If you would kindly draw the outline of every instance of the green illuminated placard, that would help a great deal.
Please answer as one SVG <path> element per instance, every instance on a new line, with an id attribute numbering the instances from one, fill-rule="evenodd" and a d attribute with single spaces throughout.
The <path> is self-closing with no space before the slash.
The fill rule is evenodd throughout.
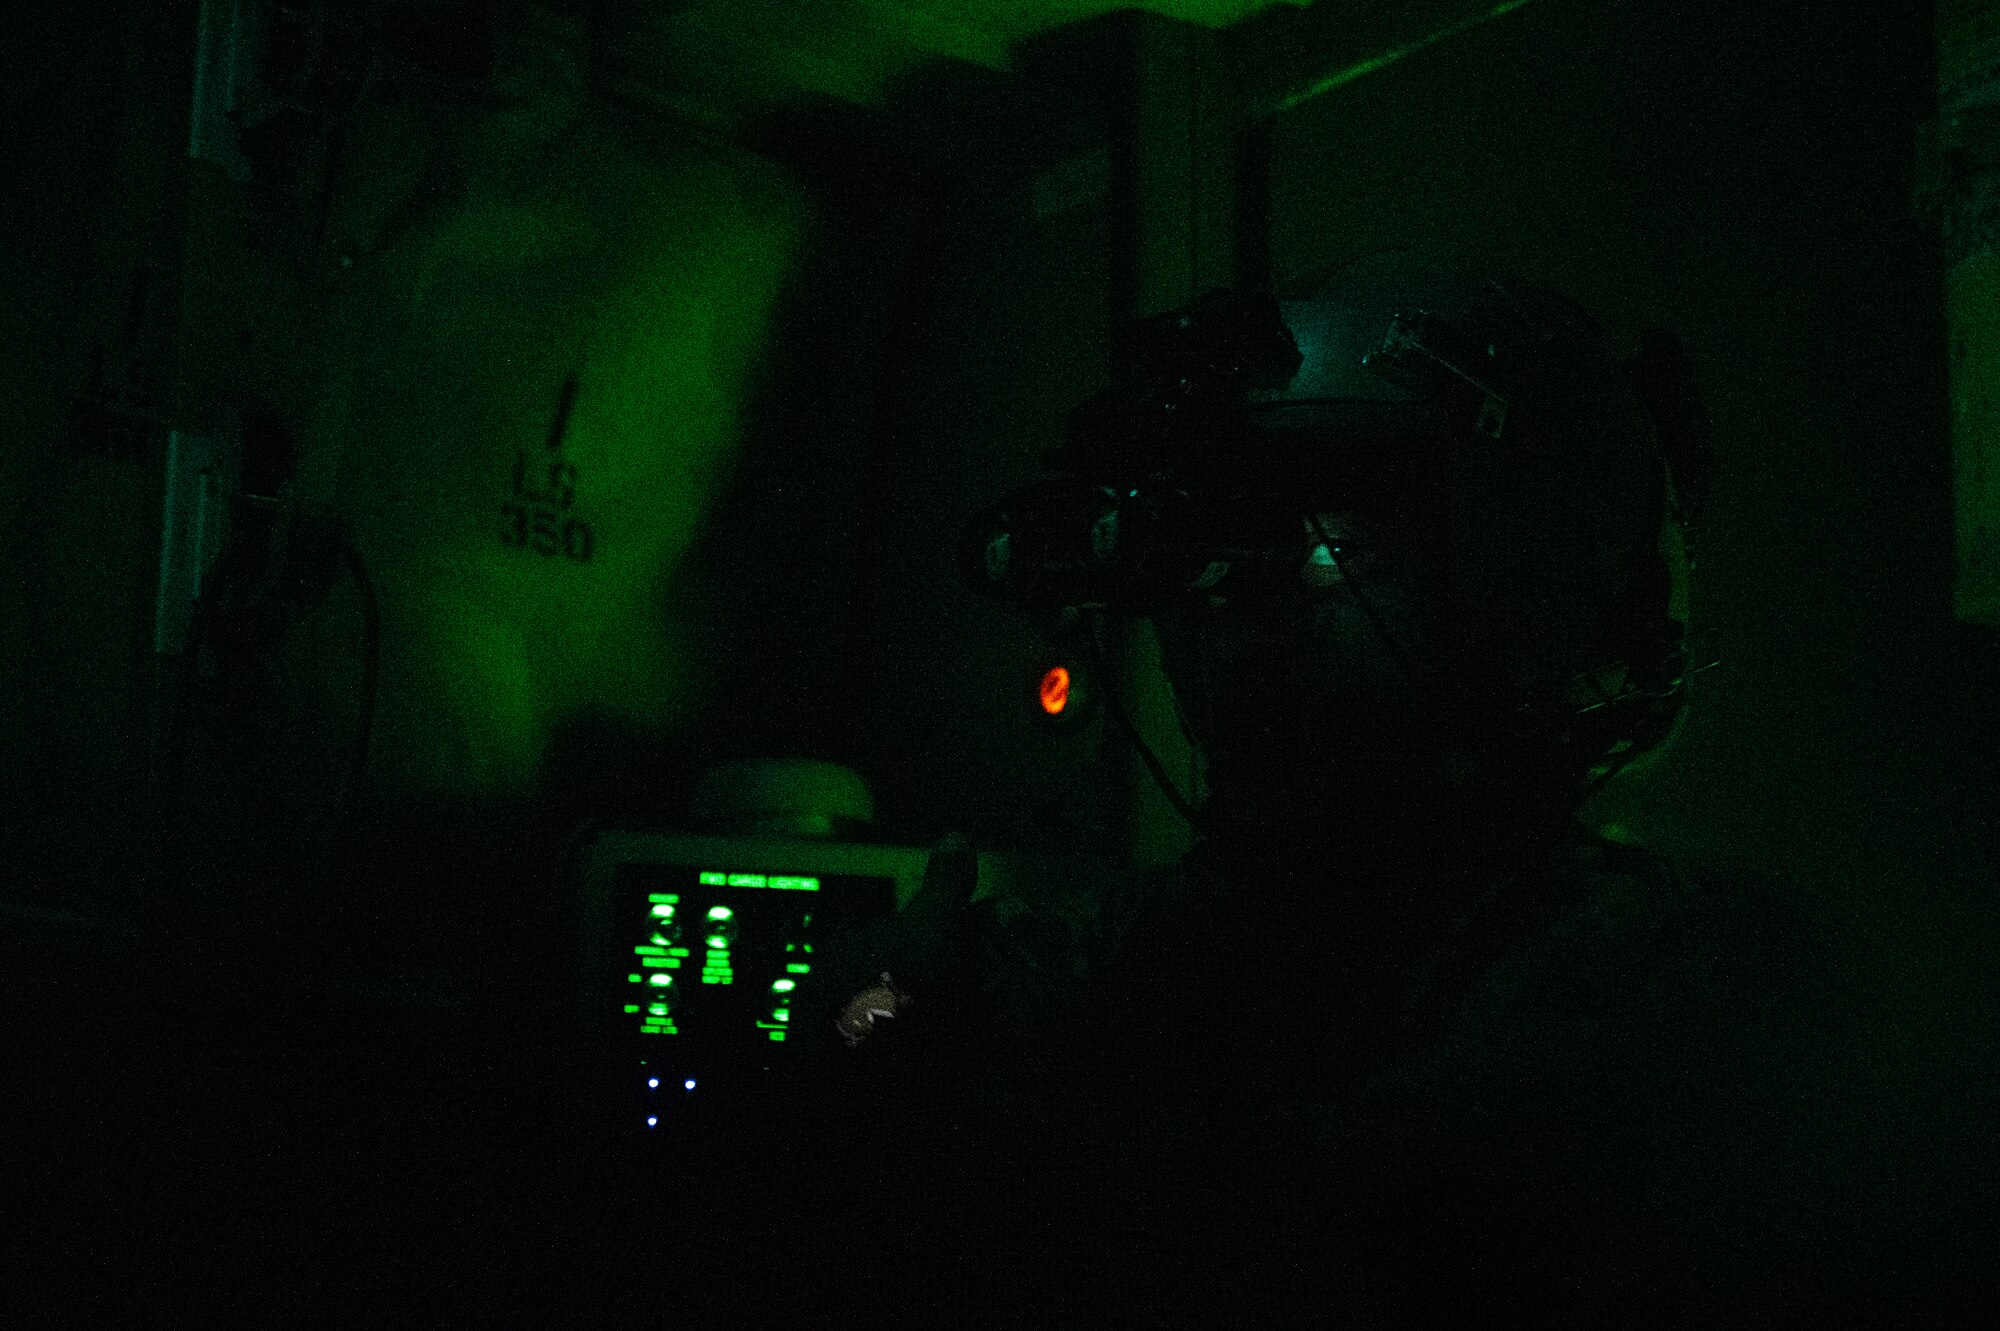
<path id="1" fill-rule="evenodd" d="M 648 901 L 652 903 L 663 903 L 670 904 L 678 902 L 679 898 L 678 894 L 649 894 Z"/>
<path id="2" fill-rule="evenodd" d="M 641 1010 L 641 1006 L 636 1004 L 626 1004 L 623 1009 L 626 1014 L 638 1014 Z"/>
<path id="3" fill-rule="evenodd" d="M 771 1030 L 768 1035 L 769 1040 L 777 1042 L 782 1042 L 785 1038 L 786 1032 L 782 1030 Z"/>
<path id="4" fill-rule="evenodd" d="M 787 972 L 797 974 L 809 973 L 810 968 L 809 965 L 801 963 L 789 963 L 786 968 Z"/>
<path id="5" fill-rule="evenodd" d="M 701 885 L 767 889 L 820 891 L 820 881 L 817 877 L 800 875 L 768 875 L 761 873 L 745 872 L 702 871 L 699 875 Z"/>

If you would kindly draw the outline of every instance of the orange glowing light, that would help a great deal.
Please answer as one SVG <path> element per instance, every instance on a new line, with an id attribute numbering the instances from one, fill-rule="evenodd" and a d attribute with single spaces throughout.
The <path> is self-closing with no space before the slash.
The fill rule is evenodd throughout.
<path id="1" fill-rule="evenodd" d="M 1039 686 L 1039 701 L 1045 713 L 1052 716 L 1061 714 L 1068 702 L 1070 689 L 1070 672 L 1064 667 L 1059 665 L 1050 668 L 1042 677 Z"/>

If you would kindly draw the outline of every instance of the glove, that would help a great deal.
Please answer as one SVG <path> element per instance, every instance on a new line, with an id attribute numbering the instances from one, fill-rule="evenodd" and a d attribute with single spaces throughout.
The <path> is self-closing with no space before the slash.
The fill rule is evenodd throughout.
<path id="1" fill-rule="evenodd" d="M 930 855 L 920 889 L 899 912 L 828 941 L 818 962 L 823 978 L 817 1011 L 810 1014 L 807 1027 L 815 1043 L 838 1035 L 852 1049 L 886 1028 L 880 1023 L 917 1010 L 924 1013 L 923 1024 L 948 1030 L 975 988 L 974 913 L 969 905 L 979 877 L 977 855 L 966 838 L 954 832 L 943 838 Z"/>

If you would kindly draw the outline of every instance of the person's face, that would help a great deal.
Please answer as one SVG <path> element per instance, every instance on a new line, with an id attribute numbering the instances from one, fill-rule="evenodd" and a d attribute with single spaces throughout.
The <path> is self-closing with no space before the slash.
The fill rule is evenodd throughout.
<path id="1" fill-rule="evenodd" d="M 1237 809 L 1256 808 L 1292 825 L 1334 808 L 1359 816 L 1375 816 L 1430 796 L 1448 783 L 1456 730 L 1439 690 L 1452 688 L 1455 634 L 1438 557 L 1417 515 L 1346 512 L 1322 514 L 1320 524 L 1340 551 L 1338 564 L 1315 553 L 1294 585 L 1187 614 L 1164 626 L 1169 676 L 1204 745 L 1217 792 L 1227 791 Z"/>

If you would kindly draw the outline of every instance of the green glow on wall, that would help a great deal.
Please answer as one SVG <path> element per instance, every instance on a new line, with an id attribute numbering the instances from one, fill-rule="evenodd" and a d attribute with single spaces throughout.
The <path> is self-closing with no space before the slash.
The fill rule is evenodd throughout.
<path id="1" fill-rule="evenodd" d="M 694 0 L 659 25 L 663 50 L 696 48 L 710 54 L 708 64 L 729 63 L 726 76 L 693 64 L 674 69 L 685 76 L 723 78 L 736 85 L 737 95 L 773 97 L 806 92 L 864 104 L 878 103 L 896 74 L 941 57 L 996 69 L 1008 68 L 1014 45 L 1037 34 L 1119 10 L 1137 9 L 1205 27 L 1223 28 L 1281 3 L 1304 8 L 1308 0 L 1028 0 L 817 0 L 807 24 L 794 0 Z"/>
<path id="2" fill-rule="evenodd" d="M 383 648 L 374 779 L 383 794 L 523 795 L 533 787 L 549 738 L 570 718 L 591 718 L 659 736 L 698 718 L 707 690 L 688 649 L 705 631 L 670 601 L 670 580 L 733 466 L 745 394 L 807 216 L 802 194 L 775 164 L 675 134 L 640 140 L 585 123 L 551 142 L 478 163 L 463 198 L 355 268 L 340 299 L 340 328 L 303 451 L 300 487 L 347 514 L 382 600 Z M 301 670 L 337 696 L 353 688 L 352 625 L 327 623 L 298 642 Z M 548 447 L 564 384 L 578 384 L 559 451 Z M 547 533 L 515 517 L 530 510 L 549 521 Z"/>

